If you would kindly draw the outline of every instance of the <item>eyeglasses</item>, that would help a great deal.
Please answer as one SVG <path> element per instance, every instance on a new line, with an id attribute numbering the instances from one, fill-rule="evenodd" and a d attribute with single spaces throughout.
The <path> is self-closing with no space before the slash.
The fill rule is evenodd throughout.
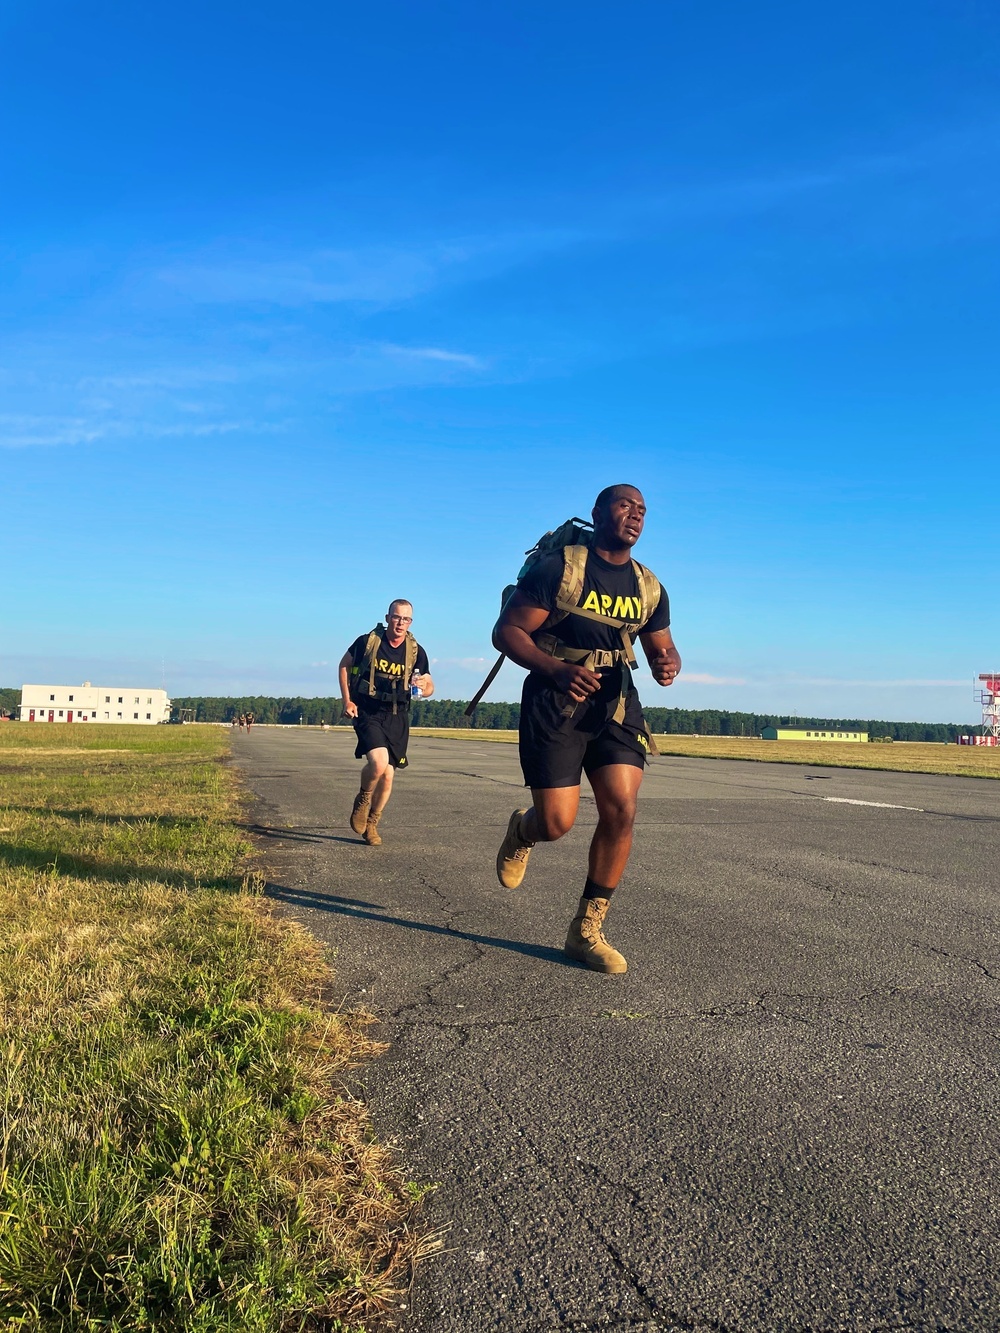
<path id="1" fill-rule="evenodd" d="M 390 615 L 387 619 L 403 624 L 412 624 L 412 617 L 404 617 L 396 615 Z"/>

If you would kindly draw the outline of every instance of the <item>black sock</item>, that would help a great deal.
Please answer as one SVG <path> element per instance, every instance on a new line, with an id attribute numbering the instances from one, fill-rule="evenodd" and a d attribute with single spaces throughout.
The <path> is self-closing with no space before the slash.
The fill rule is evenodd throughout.
<path id="1" fill-rule="evenodd" d="M 583 898 L 587 900 L 592 900 L 597 898 L 610 899 L 616 889 L 604 887 L 596 883 L 588 876 L 583 894 Z"/>

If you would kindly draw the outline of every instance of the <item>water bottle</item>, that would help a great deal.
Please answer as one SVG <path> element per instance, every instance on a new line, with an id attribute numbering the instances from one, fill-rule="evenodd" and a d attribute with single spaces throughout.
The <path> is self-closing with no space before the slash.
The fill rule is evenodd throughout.
<path id="1" fill-rule="evenodd" d="M 411 676 L 410 694 L 411 702 L 416 702 L 422 698 L 417 672 L 413 672 Z"/>

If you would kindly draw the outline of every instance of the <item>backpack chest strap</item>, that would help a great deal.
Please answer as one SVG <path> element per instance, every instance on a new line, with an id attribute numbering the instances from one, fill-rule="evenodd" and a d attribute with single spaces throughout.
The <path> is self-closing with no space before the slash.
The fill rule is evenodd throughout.
<path id="1" fill-rule="evenodd" d="M 352 673 L 358 681 L 359 685 L 369 698 L 391 703 L 393 715 L 397 714 L 399 703 L 399 693 L 401 688 L 408 692 L 417 657 L 417 642 L 411 633 L 406 633 L 403 672 L 403 677 L 381 687 L 376 682 L 376 671 L 378 655 L 383 645 L 383 639 L 386 633 L 385 627 L 380 623 L 368 636 L 363 658 L 358 667 L 352 669 Z M 361 678 L 366 662 L 368 666 L 367 689 L 362 685 Z"/>
<path id="2" fill-rule="evenodd" d="M 584 667 L 589 670 L 598 670 L 612 667 L 628 660 L 623 650 L 589 649 L 571 647 L 560 640 L 553 634 L 539 634 L 534 641 L 537 647 L 546 654 L 559 660 Z"/>
<path id="3" fill-rule="evenodd" d="M 622 669 L 621 687 L 612 720 L 619 724 L 624 722 L 627 693 L 631 683 L 631 669 L 636 663 L 630 642 L 623 631 L 624 649 L 583 649 L 570 647 L 550 634 L 540 634 L 534 640 L 537 647 L 548 655 L 593 671 L 620 665 Z M 579 705 L 571 700 L 563 707 L 562 716 L 568 719 L 574 716 Z"/>

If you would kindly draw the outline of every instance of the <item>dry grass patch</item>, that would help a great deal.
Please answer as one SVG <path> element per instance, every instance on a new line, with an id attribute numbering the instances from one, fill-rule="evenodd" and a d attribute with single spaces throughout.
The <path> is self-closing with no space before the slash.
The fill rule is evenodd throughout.
<path id="1" fill-rule="evenodd" d="M 896 742 L 892 744 L 825 742 L 785 742 L 733 737 L 701 737 L 655 734 L 656 745 L 662 754 L 719 759 L 729 759 L 916 772 L 992 778 L 1000 778 L 1000 749 L 911 742 Z M 462 728 L 414 728 L 410 734 L 441 739 L 476 740 L 516 743 L 519 734 L 515 731 Z"/>
<path id="2" fill-rule="evenodd" d="M 411 735 L 443 739 L 480 740 L 507 743 L 516 743 L 518 738 L 518 732 L 514 730 L 502 730 L 496 729 L 411 727 Z"/>
<path id="3" fill-rule="evenodd" d="M 751 738 L 723 737 L 699 737 L 656 734 L 655 739 L 661 753 L 701 758 L 730 759 L 909 772 L 917 772 L 990 778 L 1000 778 L 1000 750 L 996 749 L 916 742 L 874 743 L 765 741 Z"/>
<path id="4" fill-rule="evenodd" d="M 250 846 L 232 823 L 238 807 L 233 777 L 222 763 L 229 736 L 208 729 L 91 727 L 83 749 L 74 733 L 46 725 L 44 747 L 22 725 L 0 729 L 0 1032 L 5 1066 L 0 1087 L 0 1317 L 11 1330 L 343 1330 L 386 1325 L 386 1312 L 404 1302 L 411 1265 L 426 1244 L 411 1227 L 417 1187 L 407 1182 L 371 1134 L 363 1106 L 342 1090 L 345 1070 L 381 1049 L 366 1035 L 364 1019 L 329 1014 L 321 1002 L 330 975 L 316 942 L 295 926 L 273 916 L 246 877 Z"/>

